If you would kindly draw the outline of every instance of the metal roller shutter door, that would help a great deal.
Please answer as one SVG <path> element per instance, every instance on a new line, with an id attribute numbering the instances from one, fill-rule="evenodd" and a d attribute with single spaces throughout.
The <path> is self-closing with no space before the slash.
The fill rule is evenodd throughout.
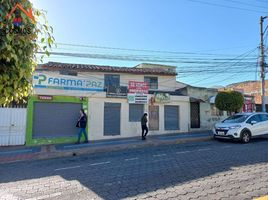
<path id="1" fill-rule="evenodd" d="M 120 114 L 121 108 L 121 104 L 119 103 L 105 103 L 104 108 L 104 135 L 120 135 L 120 121 L 121 117 Z"/>
<path id="2" fill-rule="evenodd" d="M 179 106 L 174 106 L 166 105 L 164 108 L 164 112 L 165 126 L 165 130 L 179 130 Z"/>
<path id="3" fill-rule="evenodd" d="M 79 111 L 82 107 L 82 104 L 78 103 L 56 103 L 52 102 L 48 103 L 42 102 L 34 102 L 33 129 L 33 138 L 47 138 L 76 136 L 79 129 L 75 127 L 77 121 L 79 117 Z"/>

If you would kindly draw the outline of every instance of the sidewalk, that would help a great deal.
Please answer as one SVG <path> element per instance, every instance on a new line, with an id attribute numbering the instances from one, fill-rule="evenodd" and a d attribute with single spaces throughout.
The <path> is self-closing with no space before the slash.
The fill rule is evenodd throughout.
<path id="1" fill-rule="evenodd" d="M 0 164 L 21 161 L 43 159 L 57 158 L 62 157 L 71 156 L 101 152 L 119 151 L 119 150 L 139 148 L 146 147 L 162 145 L 174 144 L 190 142 L 207 141 L 212 139 L 212 133 L 209 131 L 203 131 L 201 132 L 187 133 L 183 133 L 164 135 L 160 135 L 148 136 L 147 140 L 143 140 L 139 137 L 129 138 L 123 139 L 119 139 L 96 141 L 92 141 L 88 143 L 80 144 L 70 144 L 48 145 L 39 146 L 31 147 L 20 146 L 6 147 L 0 147 Z"/>

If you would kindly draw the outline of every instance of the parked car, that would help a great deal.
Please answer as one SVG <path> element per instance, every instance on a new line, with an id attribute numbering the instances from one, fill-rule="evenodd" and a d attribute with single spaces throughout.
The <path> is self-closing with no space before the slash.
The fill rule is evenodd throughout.
<path id="1" fill-rule="evenodd" d="M 248 143 L 251 139 L 253 137 L 259 136 L 263 135 L 268 134 L 268 113 L 265 113 L 257 112 L 255 113 L 239 113 L 234 115 L 227 118 L 221 122 L 216 124 L 215 125 L 213 129 L 213 134 L 215 139 L 235 139 L 240 140 L 244 143 Z"/>

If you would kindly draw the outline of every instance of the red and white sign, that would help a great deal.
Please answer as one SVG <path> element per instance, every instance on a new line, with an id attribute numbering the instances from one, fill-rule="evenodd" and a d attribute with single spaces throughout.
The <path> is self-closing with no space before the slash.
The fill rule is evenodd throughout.
<path id="1" fill-rule="evenodd" d="M 149 94 L 148 93 L 149 87 L 149 84 L 146 82 L 145 82 L 129 81 L 129 87 L 128 85 L 129 93 Z"/>
<path id="2" fill-rule="evenodd" d="M 38 99 L 41 100 L 53 100 L 53 96 L 47 95 L 38 95 Z"/>

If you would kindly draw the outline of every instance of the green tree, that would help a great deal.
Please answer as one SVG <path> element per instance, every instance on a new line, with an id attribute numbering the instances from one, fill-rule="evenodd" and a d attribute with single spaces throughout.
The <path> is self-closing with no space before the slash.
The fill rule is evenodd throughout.
<path id="1" fill-rule="evenodd" d="M 215 102 L 216 107 L 221 110 L 232 112 L 239 112 L 241 108 L 242 108 L 244 103 L 244 99 L 243 95 L 239 92 L 235 91 L 222 91 L 224 92 L 219 92 L 216 97 Z"/>
<path id="2" fill-rule="evenodd" d="M 54 42 L 54 38 L 52 35 L 53 29 L 49 26 L 45 17 L 45 12 L 32 8 L 32 3 L 28 0 L 0 0 L 0 74 L 0 104 L 6 105 L 12 101 L 17 101 L 29 95 L 32 90 L 32 74 L 37 64 L 38 60 L 36 53 L 39 51 L 44 51 L 48 56 L 49 54 L 48 50 Z M 12 13 L 12 9 L 17 5 L 16 9 Z M 22 23 L 15 24 L 16 20 Z M 33 17 L 28 17 L 32 14 Z M 38 59 L 42 60 L 42 57 Z"/>

